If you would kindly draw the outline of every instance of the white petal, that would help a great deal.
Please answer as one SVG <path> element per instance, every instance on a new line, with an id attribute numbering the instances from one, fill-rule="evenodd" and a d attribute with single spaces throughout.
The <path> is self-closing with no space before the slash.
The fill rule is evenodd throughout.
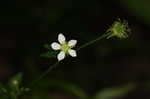
<path id="1" fill-rule="evenodd" d="M 54 42 L 51 44 L 52 49 L 57 50 L 61 49 L 60 48 L 60 45 L 58 43 Z"/>
<path id="2" fill-rule="evenodd" d="M 68 46 L 73 47 L 77 44 L 77 40 L 71 40 L 68 42 Z"/>
<path id="3" fill-rule="evenodd" d="M 58 35 L 58 40 L 61 44 L 65 43 L 65 39 L 66 40 L 64 35 L 61 33 Z"/>
<path id="4" fill-rule="evenodd" d="M 70 56 L 75 57 L 77 56 L 77 54 L 75 50 L 71 49 L 69 49 L 68 52 Z"/>
<path id="5" fill-rule="evenodd" d="M 65 52 L 61 51 L 57 56 L 58 60 L 60 61 L 64 59 L 65 57 Z"/>

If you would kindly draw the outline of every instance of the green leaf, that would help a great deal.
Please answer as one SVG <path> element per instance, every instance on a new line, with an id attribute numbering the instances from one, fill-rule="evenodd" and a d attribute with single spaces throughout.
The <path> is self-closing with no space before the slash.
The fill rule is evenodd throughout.
<path id="1" fill-rule="evenodd" d="M 7 93 L 7 90 L 4 85 L 0 83 L 0 94 Z"/>
<path id="2" fill-rule="evenodd" d="M 7 96 L 8 93 L 7 89 L 5 87 L 1 82 L 0 84 L 0 98 L 4 99 L 8 99 L 8 94 Z"/>
<path id="3" fill-rule="evenodd" d="M 52 50 L 51 46 L 47 44 L 46 45 L 45 43 L 44 48 L 48 49 L 48 52 L 43 53 L 39 56 L 45 57 L 49 57 L 48 58 L 52 57 L 56 57 L 58 53 L 58 51 L 56 51 Z"/>
<path id="4" fill-rule="evenodd" d="M 132 91 L 135 87 L 135 84 L 128 84 L 123 86 L 111 88 L 107 88 L 97 93 L 94 97 L 94 99 L 116 99 L 117 97 L 117 99 L 125 96 L 128 92 Z"/>
<path id="5" fill-rule="evenodd" d="M 0 99 L 9 99 L 9 97 L 3 94 L 0 94 Z"/>
<path id="6" fill-rule="evenodd" d="M 48 44 L 44 44 L 44 48 L 46 48 L 50 50 L 51 50 L 51 46 Z"/>
<path id="7" fill-rule="evenodd" d="M 4 93 L 8 91 L 6 90 L 4 85 L 1 83 L 0 84 L 0 93 Z"/>
<path id="8" fill-rule="evenodd" d="M 56 57 L 57 53 L 58 52 L 47 52 L 43 53 L 39 56 L 44 57 L 48 57 L 48 58 L 52 57 Z"/>

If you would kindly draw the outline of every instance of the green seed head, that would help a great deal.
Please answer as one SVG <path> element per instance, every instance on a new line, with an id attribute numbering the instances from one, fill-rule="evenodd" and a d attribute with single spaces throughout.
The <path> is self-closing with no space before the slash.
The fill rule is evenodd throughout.
<path id="1" fill-rule="evenodd" d="M 121 21 L 119 18 L 118 20 L 113 23 L 113 25 L 106 31 L 110 33 L 111 34 L 107 37 L 108 39 L 114 36 L 121 39 L 123 38 L 127 38 L 128 36 L 129 31 L 130 33 L 130 29 L 128 27 L 128 23 L 125 21 Z"/>

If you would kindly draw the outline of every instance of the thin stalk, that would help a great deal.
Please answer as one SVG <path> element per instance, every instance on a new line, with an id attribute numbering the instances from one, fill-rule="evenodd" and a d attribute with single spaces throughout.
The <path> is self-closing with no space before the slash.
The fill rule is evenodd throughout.
<path id="1" fill-rule="evenodd" d="M 93 40 L 88 42 L 89 43 L 86 43 L 80 46 L 77 50 L 77 51 L 90 45 L 104 38 L 109 36 L 111 34 L 107 33 L 105 34 L 104 34 L 96 39 Z"/>
<path id="2" fill-rule="evenodd" d="M 57 62 L 51 66 L 44 72 L 43 71 L 43 75 L 42 73 L 38 78 L 39 79 L 34 80 L 31 84 L 31 86 L 35 85 L 35 84 L 47 75 L 50 71 L 58 66 L 59 62 Z"/>

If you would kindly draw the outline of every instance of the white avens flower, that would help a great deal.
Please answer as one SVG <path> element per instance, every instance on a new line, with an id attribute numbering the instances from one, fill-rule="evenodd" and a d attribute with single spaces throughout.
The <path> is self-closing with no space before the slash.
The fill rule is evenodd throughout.
<path id="1" fill-rule="evenodd" d="M 77 40 L 71 40 L 68 42 L 66 42 L 66 40 L 65 36 L 61 33 L 58 35 L 58 39 L 59 43 L 55 42 L 52 43 L 51 46 L 53 50 L 60 50 L 59 54 L 57 56 L 58 61 L 59 61 L 63 60 L 66 56 L 67 55 L 69 54 L 70 56 L 74 57 L 78 56 L 77 55 L 76 51 L 71 48 L 75 47 L 76 43 L 77 45 Z"/>

